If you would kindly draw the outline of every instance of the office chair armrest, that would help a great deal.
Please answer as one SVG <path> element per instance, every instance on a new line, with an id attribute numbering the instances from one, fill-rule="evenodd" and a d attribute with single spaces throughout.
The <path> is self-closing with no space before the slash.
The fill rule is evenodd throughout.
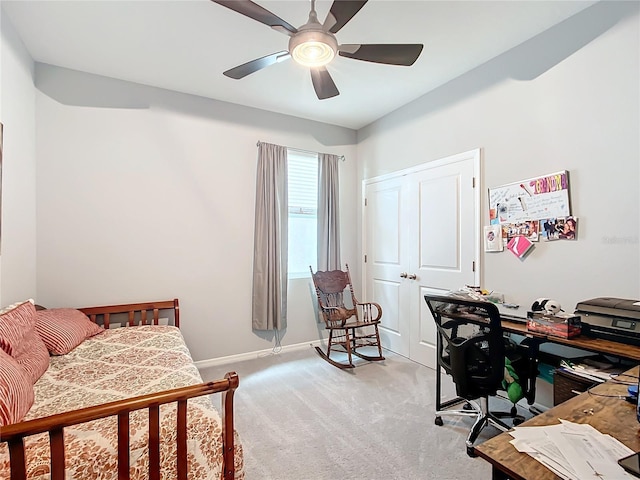
<path id="1" fill-rule="evenodd" d="M 381 306 L 377 303 L 373 302 L 360 302 L 356 304 L 362 308 L 362 321 L 369 322 L 378 322 L 382 315 L 382 310 Z"/>

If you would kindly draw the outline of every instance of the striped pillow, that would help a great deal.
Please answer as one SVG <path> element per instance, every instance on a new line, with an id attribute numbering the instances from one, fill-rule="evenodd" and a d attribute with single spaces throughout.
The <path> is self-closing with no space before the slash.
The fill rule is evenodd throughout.
<path id="1" fill-rule="evenodd" d="M 36 312 L 36 330 L 40 337 L 44 342 L 49 352 L 54 355 L 63 355 L 68 353 L 88 338 L 102 332 L 104 329 L 93 322 L 83 313 L 79 310 L 68 308 L 60 308 L 56 309 L 50 309 L 40 310 Z"/>
<path id="2" fill-rule="evenodd" d="M 34 392 L 33 385 L 23 368 L 22 369 L 15 359 L 0 349 L 0 427 L 19 422 L 23 419 L 33 404 L 34 400 Z"/>
<path id="3" fill-rule="evenodd" d="M 18 364 L 23 368 L 34 384 L 49 367 L 49 354 L 45 345 L 38 335 L 35 327 L 36 317 L 36 312 L 32 299 L 6 308 L 0 312 L 0 348 L 6 353 L 15 359 Z"/>
<path id="4" fill-rule="evenodd" d="M 18 346 L 24 335 L 24 331 L 34 325 L 34 314 L 35 308 L 33 299 L 30 299 L 26 301 L 12 304 L 0 310 L 0 349 L 4 350 L 8 355 L 14 356 L 14 350 L 17 350 Z M 33 311 L 29 307 L 29 303 L 34 307 Z"/>

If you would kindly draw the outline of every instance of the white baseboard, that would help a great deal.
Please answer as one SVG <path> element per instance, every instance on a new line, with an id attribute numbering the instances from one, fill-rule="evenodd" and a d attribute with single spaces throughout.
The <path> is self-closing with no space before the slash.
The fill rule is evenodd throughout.
<path id="1" fill-rule="evenodd" d="M 268 355 L 275 354 L 286 351 L 294 351 L 317 346 L 321 344 L 320 340 L 296 344 L 283 346 L 275 353 L 273 348 L 222 357 L 193 362 L 198 369 L 203 369 L 211 367 L 233 363 L 241 361 L 254 359 Z"/>

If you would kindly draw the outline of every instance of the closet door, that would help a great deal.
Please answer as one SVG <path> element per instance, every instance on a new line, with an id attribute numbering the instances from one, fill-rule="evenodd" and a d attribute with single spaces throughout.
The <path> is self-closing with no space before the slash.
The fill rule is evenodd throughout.
<path id="1" fill-rule="evenodd" d="M 480 236 L 479 209 L 479 168 L 480 150 L 475 150 L 425 164 L 412 169 L 365 182 L 364 233 L 363 246 L 366 259 L 363 271 L 366 297 L 381 304 L 383 311 L 383 321 L 380 329 L 383 345 L 390 350 L 430 367 L 435 367 L 435 325 L 423 297 L 427 293 L 438 293 L 455 290 L 468 284 L 478 284 L 480 276 L 478 267 Z"/>

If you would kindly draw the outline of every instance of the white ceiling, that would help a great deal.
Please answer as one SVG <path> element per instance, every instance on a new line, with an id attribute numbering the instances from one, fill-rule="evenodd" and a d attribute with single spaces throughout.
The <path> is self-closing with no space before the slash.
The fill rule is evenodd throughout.
<path id="1" fill-rule="evenodd" d="M 286 49 L 289 38 L 264 25 L 207 0 L 161 0 L 116 1 L 86 0 L 60 1 L 2 0 L 2 6 L 35 61 L 305 118 L 350 128 L 358 129 L 517 45 L 595 3 L 591 1 L 468 1 L 370 0 L 337 35 L 339 43 L 423 43 L 426 47 L 413 67 L 386 66 L 339 57 L 327 66 L 340 92 L 339 96 L 321 101 L 316 98 L 308 71 L 291 60 L 270 66 L 240 80 L 233 80 L 222 75 L 223 71 L 259 57 Z M 303 0 L 276 1 L 256 0 L 259 4 L 296 27 L 307 21 L 310 2 Z M 318 0 L 316 10 L 322 23 L 331 5 L 330 0 Z"/>

